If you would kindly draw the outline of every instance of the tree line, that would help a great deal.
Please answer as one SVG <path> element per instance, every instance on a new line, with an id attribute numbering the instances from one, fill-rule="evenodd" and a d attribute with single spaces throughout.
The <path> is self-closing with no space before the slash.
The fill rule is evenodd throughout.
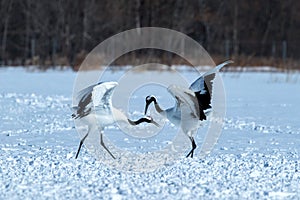
<path id="1" fill-rule="evenodd" d="M 294 0 L 267 0 L 263 1 L 259 0 L 246 1 L 232 0 L 193 0 L 189 1 L 177 0 L 89 0 L 85 1 L 79 0 L 41 0 L 37 1 L 31 0 L 0 0 L 0 61 L 2 65 L 40 65 L 49 66 L 62 65 L 75 66 L 83 59 L 86 54 L 102 41 L 113 35 L 126 30 L 139 27 L 162 27 L 176 30 L 185 33 L 197 41 L 212 55 L 217 59 L 234 58 L 240 64 L 260 64 L 273 62 L 273 64 L 291 61 L 299 61 L 300 53 L 300 1 Z M 124 60 L 119 64 L 131 64 Z"/>

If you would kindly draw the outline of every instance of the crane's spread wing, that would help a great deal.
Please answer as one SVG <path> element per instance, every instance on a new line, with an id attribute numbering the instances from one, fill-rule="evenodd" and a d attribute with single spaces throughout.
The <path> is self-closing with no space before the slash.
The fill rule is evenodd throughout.
<path id="1" fill-rule="evenodd" d="M 211 80 L 213 79 L 215 75 L 221 68 L 230 63 L 233 63 L 233 61 L 229 60 L 222 63 L 214 68 L 205 73 L 200 77 L 193 82 L 190 86 L 189 89 L 195 92 L 200 92 L 202 94 L 206 92 L 205 88 L 205 84 L 212 84 L 207 81 L 207 80 Z M 212 79 L 208 79 L 211 78 L 213 78 Z"/>
<path id="2" fill-rule="evenodd" d="M 114 88 L 118 85 L 117 82 L 100 82 L 102 83 L 95 84 L 88 87 L 84 89 L 79 92 L 77 97 L 78 101 L 78 106 L 74 107 L 75 111 L 75 113 L 71 116 L 75 119 L 84 117 L 88 115 L 93 109 L 104 108 L 106 108 L 111 105 L 111 96 Z"/>
<path id="3" fill-rule="evenodd" d="M 78 105 L 74 107 L 73 106 L 74 112 L 72 115 L 73 119 L 74 117 L 75 119 L 84 117 L 90 113 L 92 108 L 92 100 L 91 102 L 93 87 L 97 86 L 94 84 L 78 92 L 76 99 L 78 103 Z"/>
<path id="4" fill-rule="evenodd" d="M 183 116 L 187 116 L 192 115 L 190 116 L 198 117 L 199 115 L 199 106 L 195 95 L 193 91 L 189 90 L 190 89 L 183 88 L 179 86 L 174 85 L 170 85 L 168 88 L 169 93 L 173 95 L 173 96 L 176 100 L 176 106 L 180 109 Z"/>
<path id="5" fill-rule="evenodd" d="M 213 85 L 213 81 L 215 77 L 215 75 L 221 68 L 230 63 L 234 63 L 230 60 L 229 60 L 217 66 L 209 71 L 205 73 L 191 84 L 189 88 L 191 90 L 195 93 L 195 95 L 197 98 L 199 106 L 199 113 L 200 111 L 199 119 L 201 120 L 206 120 L 206 116 L 203 111 L 211 108 L 211 99 L 212 93 L 211 95 Z"/>
<path id="6" fill-rule="evenodd" d="M 114 88 L 119 84 L 116 82 L 105 82 L 98 84 L 94 87 L 93 88 L 92 95 L 92 99 L 93 105 L 95 109 L 100 108 L 106 108 L 110 106 L 111 104 L 111 98 Z"/>

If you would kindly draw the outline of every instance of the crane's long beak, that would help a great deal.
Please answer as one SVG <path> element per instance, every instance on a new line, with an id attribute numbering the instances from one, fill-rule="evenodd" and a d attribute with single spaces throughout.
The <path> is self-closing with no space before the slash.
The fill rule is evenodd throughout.
<path id="1" fill-rule="evenodd" d="M 152 122 L 155 126 L 160 127 L 160 126 L 157 122 L 153 120 Z"/>
<path id="2" fill-rule="evenodd" d="M 151 102 L 147 101 L 146 102 L 144 113 L 146 116 L 148 108 Z"/>

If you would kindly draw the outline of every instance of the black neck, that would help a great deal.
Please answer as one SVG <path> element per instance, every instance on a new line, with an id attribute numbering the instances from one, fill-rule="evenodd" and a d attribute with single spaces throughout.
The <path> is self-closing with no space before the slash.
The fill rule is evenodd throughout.
<path id="1" fill-rule="evenodd" d="M 152 100 L 156 105 L 157 103 L 157 102 L 156 98 L 153 98 Z"/>
<path id="2" fill-rule="evenodd" d="M 155 97 L 152 97 L 150 103 L 149 101 L 149 105 L 151 102 L 154 102 L 155 107 L 157 111 L 157 112 L 162 113 L 163 111 L 161 107 L 159 105 Z"/>
<path id="3" fill-rule="evenodd" d="M 134 126 L 144 122 L 149 123 L 151 123 L 151 120 L 147 118 L 143 117 L 144 118 L 141 118 L 135 121 L 133 121 L 129 119 L 128 118 L 128 122 L 132 125 L 134 125 Z"/>

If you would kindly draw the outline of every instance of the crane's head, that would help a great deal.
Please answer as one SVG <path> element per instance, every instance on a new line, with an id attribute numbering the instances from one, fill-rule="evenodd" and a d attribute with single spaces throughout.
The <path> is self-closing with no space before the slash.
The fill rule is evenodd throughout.
<path id="1" fill-rule="evenodd" d="M 150 95 L 146 97 L 145 100 L 146 101 L 144 114 L 145 114 L 146 116 L 147 112 L 149 106 L 152 102 L 157 103 L 155 96 L 151 95 Z"/>

